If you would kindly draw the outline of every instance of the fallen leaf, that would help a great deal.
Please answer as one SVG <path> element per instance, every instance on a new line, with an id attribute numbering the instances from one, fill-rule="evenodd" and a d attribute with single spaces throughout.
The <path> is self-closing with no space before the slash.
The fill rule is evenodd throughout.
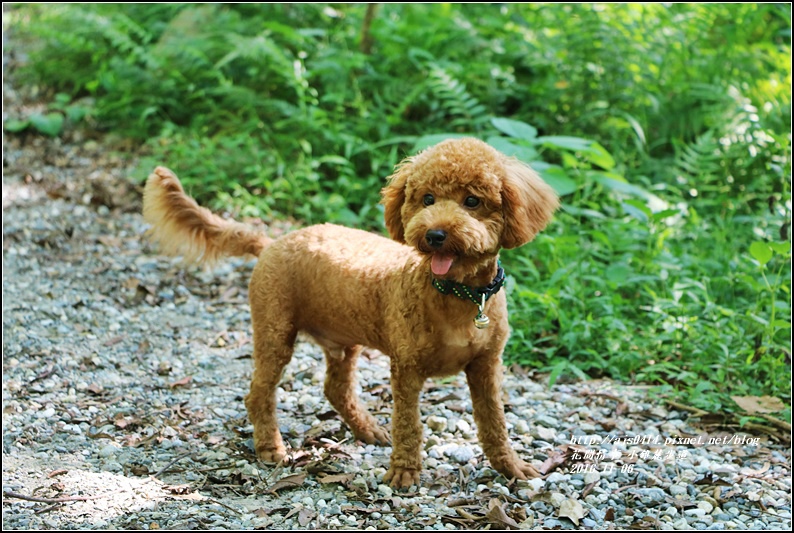
<path id="1" fill-rule="evenodd" d="M 57 469 L 59 470 L 55 470 L 48 474 L 48 478 L 52 478 L 61 475 L 65 474 L 69 471 L 65 469 Z"/>
<path id="2" fill-rule="evenodd" d="M 222 302 L 227 302 L 233 298 L 237 295 L 239 291 L 238 287 L 233 285 L 226 289 L 223 293 L 218 300 Z"/>
<path id="3" fill-rule="evenodd" d="M 451 523 L 465 530 L 473 530 L 477 523 L 468 519 L 464 519 L 456 516 L 448 515 L 443 515 L 441 518 L 442 522 Z"/>
<path id="4" fill-rule="evenodd" d="M 111 339 L 109 339 L 102 343 L 102 346 L 112 346 L 119 343 L 124 340 L 124 335 L 119 335 L 118 337 L 114 337 Z"/>
<path id="5" fill-rule="evenodd" d="M 446 504 L 449 507 L 455 507 L 467 505 L 471 505 L 476 504 L 477 500 L 473 498 L 454 498 L 454 499 L 447 501 Z"/>
<path id="6" fill-rule="evenodd" d="M 503 529 L 519 529 L 519 526 L 517 522 L 508 516 L 502 507 L 501 503 L 496 499 L 492 499 L 489 503 L 489 510 L 485 518 L 492 524 Z"/>
<path id="7" fill-rule="evenodd" d="M 699 485 L 722 486 L 732 486 L 732 483 L 722 479 L 714 477 L 712 472 L 709 472 L 699 479 L 694 481 L 693 485 Z"/>
<path id="8" fill-rule="evenodd" d="M 460 401 L 462 398 L 458 395 L 454 393 L 451 393 L 438 400 L 434 401 L 435 404 L 444 403 L 448 401 Z"/>
<path id="9" fill-rule="evenodd" d="M 141 282 L 138 278 L 132 277 L 131 278 L 127 278 L 127 280 L 122 283 L 122 286 L 127 289 L 135 289 L 139 286 Z"/>
<path id="10" fill-rule="evenodd" d="M 201 494 L 202 493 L 196 492 L 190 492 L 185 494 L 174 494 L 170 495 L 175 499 L 181 500 L 196 501 L 205 501 L 206 497 Z"/>
<path id="11" fill-rule="evenodd" d="M 313 464 L 314 454 L 311 452 L 304 449 L 297 450 L 288 457 L 292 465 L 297 468 L 302 467 Z M 316 474 L 321 471 L 328 471 L 326 470 L 319 470 L 316 472 L 308 472 Z M 336 471 L 332 473 L 339 473 Z"/>
<path id="12" fill-rule="evenodd" d="M 147 466 L 139 464 L 135 464 L 130 466 L 130 473 L 136 476 L 145 476 L 151 474 Z"/>
<path id="13" fill-rule="evenodd" d="M 527 520 L 528 516 L 527 515 L 526 508 L 522 507 L 514 507 L 510 514 L 513 519 L 519 523 L 519 526 L 523 522 Z"/>
<path id="14" fill-rule="evenodd" d="M 749 414 L 766 413 L 774 413 L 782 410 L 786 407 L 780 399 L 776 397 L 766 396 L 759 397 L 755 396 L 731 396 L 732 399 L 745 411 Z"/>
<path id="15" fill-rule="evenodd" d="M 346 485 L 356 476 L 352 473 L 330 474 L 323 473 L 317 474 L 317 479 L 321 484 L 341 483 L 342 485 Z"/>
<path id="16" fill-rule="evenodd" d="M 739 471 L 743 475 L 753 477 L 762 475 L 769 469 L 771 465 L 769 462 L 765 462 L 763 466 L 759 469 L 743 468 Z"/>
<path id="17" fill-rule="evenodd" d="M 615 517 L 615 513 L 614 509 L 610 507 L 606 511 L 604 516 L 604 520 L 607 521 L 614 521 Z"/>
<path id="18" fill-rule="evenodd" d="M 110 439 L 114 438 L 109 434 L 104 432 L 100 432 L 92 433 L 89 429 L 89 432 L 87 432 L 87 436 L 92 439 L 106 438 Z"/>
<path id="19" fill-rule="evenodd" d="M 461 507 L 460 507 L 454 510 L 463 518 L 469 520 L 480 520 L 484 517 L 481 515 L 475 515 L 471 513 L 470 513 L 463 508 Z"/>
<path id="20" fill-rule="evenodd" d="M 303 508 L 298 514 L 298 522 L 300 526 L 304 527 L 316 516 L 316 512 L 307 508 Z"/>
<path id="21" fill-rule="evenodd" d="M 142 355 L 147 352 L 150 348 L 150 344 L 148 340 L 143 340 L 139 345 L 136 354 L 138 355 Z"/>
<path id="22" fill-rule="evenodd" d="M 280 490 L 290 488 L 294 488 L 302 485 L 307 475 L 306 473 L 299 473 L 286 476 L 282 478 L 277 481 L 268 489 L 267 493 L 275 493 Z"/>
<path id="23" fill-rule="evenodd" d="M 538 470 L 543 474 L 547 474 L 569 461 L 574 455 L 576 453 L 580 454 L 580 459 L 583 458 L 587 449 L 583 447 L 566 444 L 566 445 L 561 446 L 559 450 L 554 450 L 543 463 Z"/>
<path id="24" fill-rule="evenodd" d="M 604 431 L 609 432 L 613 431 L 617 426 L 617 422 L 614 419 L 610 418 L 609 419 L 605 419 L 598 422 L 597 423 L 601 426 Z"/>
<path id="25" fill-rule="evenodd" d="M 592 482 L 585 486 L 581 494 L 581 498 L 584 499 L 586 498 L 588 494 L 592 491 L 597 484 L 597 482 Z"/>
<path id="26" fill-rule="evenodd" d="M 632 529 L 645 530 L 655 530 L 659 529 L 659 523 L 657 519 L 653 517 L 648 516 L 644 516 L 640 522 L 636 522 L 632 525 Z"/>
<path id="27" fill-rule="evenodd" d="M 295 504 L 293 507 L 284 517 L 285 520 L 290 518 L 305 508 L 302 504 Z"/>
<path id="28" fill-rule="evenodd" d="M 313 460 L 307 462 L 303 461 L 303 466 L 306 472 L 315 475 L 325 474 L 326 475 L 336 475 L 342 473 L 339 465 L 327 461 L 323 459 L 312 459 Z"/>
<path id="29" fill-rule="evenodd" d="M 102 386 L 96 383 L 92 383 L 85 389 L 89 392 L 95 395 L 100 395 L 104 393 L 104 390 Z"/>
<path id="30" fill-rule="evenodd" d="M 447 403 L 446 408 L 451 411 L 459 413 L 463 413 L 467 410 L 465 406 L 461 403 Z"/>
<path id="31" fill-rule="evenodd" d="M 534 529 L 535 527 L 535 521 L 533 516 L 530 516 L 518 524 L 519 525 L 519 529 L 523 530 L 527 530 Z"/>
<path id="32" fill-rule="evenodd" d="M 114 420 L 113 424 L 120 429 L 129 428 L 143 425 L 143 420 L 135 416 L 128 416 L 126 417 L 122 415 L 121 417 Z"/>
<path id="33" fill-rule="evenodd" d="M 539 468 L 540 473 L 547 474 L 564 464 L 568 458 L 566 454 L 555 451 L 553 451 L 542 464 Z"/>
<path id="34" fill-rule="evenodd" d="M 558 510 L 558 516 L 569 518 L 578 527 L 580 519 L 584 518 L 585 512 L 580 502 L 574 499 L 568 499 L 562 502 Z"/>
<path id="35" fill-rule="evenodd" d="M 121 245 L 121 238 L 112 236 L 107 236 L 103 235 L 98 237 L 96 240 L 105 246 L 111 248 L 119 248 Z"/>
<path id="36" fill-rule="evenodd" d="M 163 485 L 162 489 L 174 495 L 184 495 L 193 492 L 193 490 L 191 486 L 187 484 L 183 484 L 181 485 Z"/>
<path id="37" fill-rule="evenodd" d="M 174 388 L 187 385 L 191 380 L 193 376 L 187 376 L 174 382 L 169 385 L 170 388 Z"/>
<path id="38" fill-rule="evenodd" d="M 55 373 L 56 369 L 55 365 L 50 365 L 49 367 L 40 373 L 32 379 L 29 383 L 31 384 L 35 382 L 49 377 Z"/>
<path id="39" fill-rule="evenodd" d="M 381 508 L 367 508 L 350 505 L 347 505 L 340 508 L 344 513 L 349 511 L 361 513 L 370 514 L 381 511 Z"/>

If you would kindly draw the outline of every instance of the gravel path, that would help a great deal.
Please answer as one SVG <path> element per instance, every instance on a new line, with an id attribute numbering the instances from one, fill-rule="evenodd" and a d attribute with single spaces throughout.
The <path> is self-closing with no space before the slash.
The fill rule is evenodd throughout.
<path id="1" fill-rule="evenodd" d="M 132 158 L 112 155 L 106 143 L 70 135 L 67 142 L 33 136 L 5 138 L 3 168 L 3 529 L 518 529 L 791 529 L 790 449 L 763 437 L 708 429 L 685 409 L 676 410 L 647 396 L 644 390 L 601 380 L 548 388 L 545 381 L 517 372 L 507 372 L 504 390 L 512 442 L 546 477 L 513 484 L 490 469 L 477 442 L 468 392 L 463 377 L 428 382 L 421 405 L 426 439 L 422 486 L 411 492 L 396 492 L 381 483 L 391 449 L 357 444 L 322 395 L 323 365 L 319 349 L 301 341 L 279 389 L 281 431 L 292 447 L 294 465 L 274 467 L 256 462 L 251 450 L 251 430 L 242 400 L 251 377 L 251 335 L 246 293 L 252 262 L 229 261 L 210 274 L 186 268 L 158 255 L 144 242 L 138 192 L 126 180 Z M 388 423 L 391 406 L 387 359 L 374 353 L 360 361 L 361 395 L 382 423 Z M 4 86 L 4 114 L 23 113 L 18 93 Z"/>

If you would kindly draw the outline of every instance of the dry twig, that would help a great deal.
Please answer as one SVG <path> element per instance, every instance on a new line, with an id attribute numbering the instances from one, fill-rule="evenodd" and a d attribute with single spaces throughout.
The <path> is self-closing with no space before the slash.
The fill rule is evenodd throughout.
<path id="1" fill-rule="evenodd" d="M 99 499 L 109 497 L 112 495 L 110 494 L 99 495 L 93 496 L 69 496 L 57 498 L 50 498 L 30 496 L 10 491 L 4 491 L 2 496 L 35 502 L 54 504 L 75 501 L 85 501 Z"/>

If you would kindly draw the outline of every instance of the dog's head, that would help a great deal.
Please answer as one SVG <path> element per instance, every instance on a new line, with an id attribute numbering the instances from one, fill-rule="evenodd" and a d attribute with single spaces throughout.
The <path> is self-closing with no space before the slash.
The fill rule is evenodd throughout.
<path id="1" fill-rule="evenodd" d="M 497 254 L 500 248 L 514 248 L 531 241 L 548 223 L 559 204 L 556 193 L 528 166 L 514 158 L 509 158 L 480 140 L 471 137 L 444 141 L 400 163 L 382 192 L 386 227 L 394 240 L 408 244 L 431 257 L 431 269 L 436 277 L 455 278 L 483 260 Z"/>

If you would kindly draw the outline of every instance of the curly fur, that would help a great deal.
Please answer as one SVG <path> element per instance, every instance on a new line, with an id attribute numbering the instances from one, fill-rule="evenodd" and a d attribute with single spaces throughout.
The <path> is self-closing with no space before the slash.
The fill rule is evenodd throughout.
<path id="1" fill-rule="evenodd" d="M 474 328 L 475 304 L 439 293 L 431 284 L 432 277 L 454 280 L 472 286 L 485 286 L 495 277 L 499 249 L 524 245 L 546 226 L 559 204 L 555 192 L 529 167 L 504 155 L 479 140 L 468 138 L 445 141 L 401 163 L 382 192 L 386 226 L 393 240 L 354 229 L 327 224 L 299 229 L 274 241 L 244 225 L 217 217 L 186 196 L 174 173 L 159 166 L 146 182 L 144 216 L 153 226 L 151 232 L 167 252 L 186 255 L 189 260 L 210 261 L 224 255 L 254 254 L 259 257 L 248 288 L 254 335 L 254 375 L 245 403 L 254 428 L 254 443 L 260 459 L 279 462 L 287 455 L 276 420 L 276 390 L 283 368 L 290 360 L 297 333 L 309 333 L 323 349 L 328 363 L 324 393 L 358 439 L 368 443 L 389 444 L 390 434 L 369 414 L 354 392 L 356 361 L 364 345 L 389 355 L 394 408 L 391 420 L 392 456 L 385 480 L 398 488 L 420 483 L 422 431 L 418 397 L 427 378 L 465 372 L 471 392 L 479 438 L 493 467 L 506 476 L 523 479 L 539 475 L 534 468 L 519 458 L 509 444 L 501 396 L 502 354 L 508 335 L 506 302 L 503 290 L 489 299 L 484 310 L 492 322 L 487 329 Z M 443 242 L 430 242 L 432 232 L 444 234 Z"/>

